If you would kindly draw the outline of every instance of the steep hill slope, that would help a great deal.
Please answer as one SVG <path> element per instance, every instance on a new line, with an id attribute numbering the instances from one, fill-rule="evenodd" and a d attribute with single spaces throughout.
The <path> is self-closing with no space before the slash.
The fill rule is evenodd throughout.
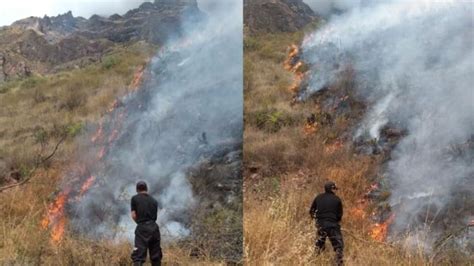
<path id="1" fill-rule="evenodd" d="M 240 77 L 224 78 L 221 70 L 218 77 L 204 76 L 202 66 L 212 75 L 219 66 L 208 60 L 214 49 L 221 44 L 222 39 L 215 37 L 212 43 L 196 38 L 182 39 L 183 16 L 187 18 L 186 26 L 206 19 L 198 9 L 195 0 L 158 0 L 153 3 L 147 3 L 122 15 L 114 15 L 107 18 L 96 16 L 86 19 L 68 13 L 56 17 L 26 18 L 0 30 L 1 72 L 0 97 L 0 211 L 5 214 L 0 219 L 0 256 L 0 264 L 93 265 L 127 265 L 130 261 L 131 243 L 123 238 L 112 239 L 116 234 L 133 235 L 133 224 L 129 216 L 129 190 L 139 175 L 154 182 L 150 187 L 158 194 L 160 202 L 166 201 L 167 210 L 161 210 L 159 215 L 163 232 L 165 263 L 212 265 L 223 261 L 237 263 L 242 260 L 241 147 L 241 97 L 236 97 L 233 105 L 223 100 L 213 101 L 236 107 L 237 115 L 231 113 L 224 130 L 208 125 L 218 112 L 212 110 L 217 105 L 210 105 L 208 94 L 224 97 L 222 87 L 232 87 L 234 93 L 241 94 Z M 193 232 L 176 242 L 169 239 L 179 223 Z M 230 61 L 238 63 L 241 40 L 225 47 L 235 49 L 225 55 L 236 57 Z M 227 73 L 241 73 L 241 66 L 232 66 Z M 134 140 L 150 141 L 154 144 L 135 145 Z M 154 150 L 158 145 L 160 151 L 170 151 L 164 157 Z M 222 65 L 230 59 L 221 56 L 219 61 Z M 189 199 L 184 207 L 180 201 L 183 197 Z M 148 155 L 140 151 L 140 147 L 148 149 Z M 129 164 L 116 162 L 121 157 Z M 170 138 L 163 138 L 165 128 Z M 97 201 L 97 196 L 104 197 L 102 201 Z M 196 74 L 202 80 L 197 83 Z M 157 171 L 161 161 L 163 168 Z M 187 187 L 186 191 L 175 187 Z"/>
<path id="2" fill-rule="evenodd" d="M 353 141 L 353 133 L 368 110 L 368 102 L 355 95 L 355 74 L 350 68 L 340 72 L 338 78 L 331 84 L 304 100 L 298 98 L 308 87 L 308 80 L 303 77 L 308 68 L 298 53 L 298 44 L 303 41 L 304 32 L 297 32 L 292 34 L 284 33 L 269 35 L 246 36 L 244 43 L 245 50 L 244 171 L 244 210 L 245 247 L 248 265 L 279 264 L 285 265 L 304 264 L 329 265 L 334 261 L 332 250 L 328 248 L 320 257 L 314 253 L 315 226 L 308 213 L 313 198 L 323 190 L 323 184 L 328 180 L 334 180 L 340 188 L 338 192 L 344 203 L 344 215 L 342 226 L 345 244 L 345 262 L 350 265 L 424 265 L 428 264 L 467 265 L 470 258 L 468 253 L 457 250 L 453 244 L 454 234 L 461 232 L 455 230 L 446 232 L 445 237 L 438 241 L 435 253 L 424 253 L 421 247 L 415 250 L 406 245 L 411 240 L 395 244 L 386 243 L 391 218 L 386 213 L 391 207 L 385 203 L 391 193 L 378 184 L 385 162 L 390 159 L 390 151 L 406 133 L 392 125 L 387 125 L 382 129 L 379 143 L 370 142 L 360 143 Z M 465 211 L 470 203 L 466 201 L 458 211 Z M 463 225 L 462 230 L 472 230 Z"/>
<path id="3" fill-rule="evenodd" d="M 117 14 L 107 17 L 94 15 L 88 19 L 76 17 L 70 12 L 54 17 L 31 17 L 14 22 L 11 26 L 0 28 L 0 83 L 9 80 L 29 76 L 36 73 L 41 74 L 52 73 L 65 69 L 71 69 L 84 66 L 92 62 L 100 62 L 104 54 L 110 52 L 113 47 L 128 42 L 144 41 L 151 44 L 161 45 L 172 37 L 179 37 L 182 33 L 183 27 L 181 18 L 185 16 L 190 19 L 190 24 L 204 19 L 204 14 L 198 9 L 196 1 L 181 1 L 174 3 L 164 0 L 157 0 L 153 3 L 147 2 L 121 16 Z"/>

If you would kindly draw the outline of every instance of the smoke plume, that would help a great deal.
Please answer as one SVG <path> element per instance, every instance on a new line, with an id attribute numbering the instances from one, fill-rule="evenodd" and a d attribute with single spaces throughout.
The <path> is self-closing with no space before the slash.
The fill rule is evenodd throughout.
<path id="1" fill-rule="evenodd" d="M 390 1 L 376 1 L 362 6 L 342 15 L 334 17 L 320 29 L 306 38 L 303 44 L 304 60 L 312 65 L 308 89 L 300 94 L 300 100 L 331 84 L 349 67 L 355 71 L 357 95 L 369 103 L 368 113 L 356 132 L 355 137 L 379 140 L 381 128 L 389 124 L 405 129 L 407 133 L 393 150 L 385 171 L 391 191 L 390 203 L 396 216 L 391 228 L 393 237 L 408 233 L 409 244 L 417 244 L 430 251 L 435 241 L 454 228 L 465 225 L 474 218 L 473 209 L 474 181 L 474 147 L 473 143 L 474 125 L 474 58 L 473 3 L 457 1 L 412 1 L 394 0 Z M 473 247 L 472 238 L 466 237 L 457 242 L 462 248 Z"/>
<path id="2" fill-rule="evenodd" d="M 70 222 L 74 230 L 93 237 L 122 237 L 131 238 L 134 228 L 134 224 L 130 217 L 130 198 L 135 192 L 135 185 L 138 180 L 146 180 L 150 192 L 159 202 L 158 223 L 161 227 L 163 239 L 167 240 L 185 237 L 192 233 L 189 228 L 189 219 L 194 207 L 199 199 L 194 196 L 192 187 L 187 177 L 188 168 L 199 163 L 202 157 L 219 149 L 221 143 L 242 141 L 242 4 L 237 1 L 226 1 L 225 8 L 214 8 L 209 17 L 197 24 L 194 17 L 187 24 L 185 16 L 184 36 L 169 41 L 152 60 L 146 72 L 145 82 L 140 89 L 120 101 L 117 108 L 104 120 L 104 131 L 112 132 L 113 143 L 106 149 L 104 158 L 94 163 L 89 172 L 95 179 L 94 184 L 77 201 L 69 200 L 69 211 Z M 95 159 L 89 148 L 83 157 Z"/>
<path id="3" fill-rule="evenodd" d="M 361 0 L 304 0 L 305 3 L 308 4 L 315 13 L 325 17 L 328 17 L 333 14 L 342 13 L 358 7 L 361 3 Z"/>

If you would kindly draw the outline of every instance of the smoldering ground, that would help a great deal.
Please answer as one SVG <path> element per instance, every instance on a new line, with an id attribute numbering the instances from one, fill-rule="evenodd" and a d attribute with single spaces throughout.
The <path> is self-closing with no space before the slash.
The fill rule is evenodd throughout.
<path id="1" fill-rule="evenodd" d="M 165 240 L 179 239 L 193 234 L 189 227 L 189 220 L 199 199 L 193 195 L 193 188 L 187 178 L 188 168 L 225 149 L 239 150 L 242 139 L 242 9 L 239 1 L 225 1 L 225 8 L 217 4 L 208 17 L 197 23 L 196 17 L 184 17 L 184 36 L 173 38 L 162 48 L 152 60 L 146 72 L 145 83 L 138 91 L 120 100 L 118 106 L 111 114 L 104 118 L 105 130 L 112 133 L 114 129 L 118 129 L 103 158 L 89 164 L 88 174 L 95 176 L 95 182 L 87 192 L 76 200 L 69 200 L 68 205 L 68 212 L 72 229 L 76 232 L 97 238 L 132 238 L 134 225 L 130 217 L 130 197 L 134 194 L 136 181 L 144 180 L 148 183 L 150 192 L 159 202 L 159 224 L 162 229 L 162 235 Z M 91 148 L 84 152 L 81 157 L 93 161 L 95 149 Z M 234 195 L 229 195 L 228 200 L 240 200 Z M 69 184 L 66 176 L 65 187 Z"/>
<path id="2" fill-rule="evenodd" d="M 474 125 L 474 96 L 472 86 L 474 82 L 474 57 L 473 4 L 461 1 L 377 1 L 361 6 L 339 16 L 334 16 L 320 29 L 308 36 L 303 43 L 303 59 L 311 65 L 309 87 L 298 96 L 303 99 L 335 82 L 348 67 L 355 71 L 357 95 L 369 104 L 369 110 L 353 137 L 378 140 L 381 128 L 390 123 L 408 131 L 393 150 L 385 171 L 387 187 L 391 190 L 390 204 L 396 216 L 391 228 L 393 238 L 403 235 L 412 246 L 420 246 L 429 251 L 443 235 L 467 223 L 474 218 L 472 211 L 474 198 L 474 147 L 473 143 Z M 463 250 L 472 250 L 474 240 L 464 233 L 457 243 Z"/>

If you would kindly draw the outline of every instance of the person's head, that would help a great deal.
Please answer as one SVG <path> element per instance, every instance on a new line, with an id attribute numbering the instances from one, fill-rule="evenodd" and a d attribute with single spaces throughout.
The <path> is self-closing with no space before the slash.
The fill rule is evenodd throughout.
<path id="1" fill-rule="evenodd" d="M 136 189 L 137 193 L 141 193 L 149 191 L 148 190 L 146 182 L 142 181 L 138 181 L 136 185 Z"/>
<path id="2" fill-rule="evenodd" d="M 325 192 L 330 193 L 334 193 L 334 191 L 338 189 L 336 185 L 333 181 L 328 181 L 330 182 L 325 183 L 324 188 Z"/>

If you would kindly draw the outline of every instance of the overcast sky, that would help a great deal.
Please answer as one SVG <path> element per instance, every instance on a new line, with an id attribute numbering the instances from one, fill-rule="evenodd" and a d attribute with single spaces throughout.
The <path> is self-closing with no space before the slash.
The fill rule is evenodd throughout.
<path id="1" fill-rule="evenodd" d="M 152 0 L 147 1 L 145 0 L 0 0 L 0 26 L 8 25 L 17 20 L 32 16 L 36 16 L 43 17 L 44 15 L 53 16 L 64 13 L 70 10 L 72 11 L 74 16 L 81 16 L 87 18 L 94 14 L 106 16 L 112 15 L 113 13 L 123 14 L 129 10 L 137 7 L 144 2 L 152 2 Z M 210 11 L 215 2 L 222 2 L 227 0 L 197 0 L 200 8 L 205 11 Z"/>

